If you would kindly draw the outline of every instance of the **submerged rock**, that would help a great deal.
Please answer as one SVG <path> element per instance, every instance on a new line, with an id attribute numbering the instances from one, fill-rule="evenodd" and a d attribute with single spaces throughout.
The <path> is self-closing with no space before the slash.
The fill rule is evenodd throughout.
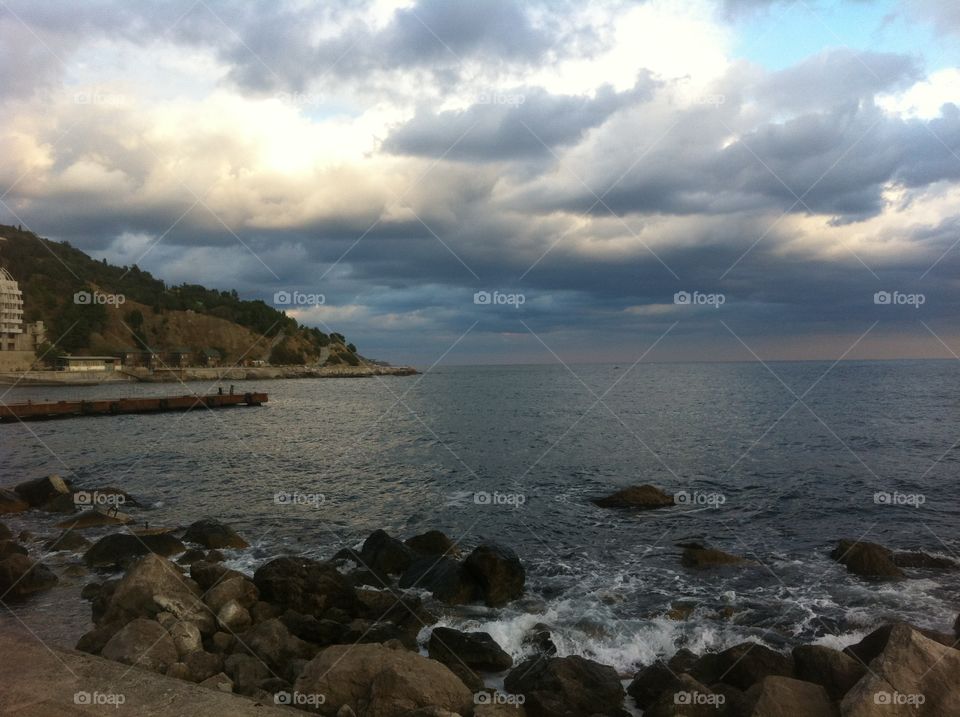
<path id="1" fill-rule="evenodd" d="M 646 484 L 644 485 L 627 487 L 608 496 L 590 500 L 597 506 L 607 508 L 628 508 L 651 509 L 675 505 L 673 496 L 654 486 Z"/>
<path id="2" fill-rule="evenodd" d="M 184 536 L 183 540 L 201 545 L 207 548 L 217 549 L 228 548 L 246 548 L 250 545 L 230 526 L 209 517 L 190 524 Z"/>
<path id="3" fill-rule="evenodd" d="M 545 658 L 539 657 L 531 658 L 516 666 L 505 678 L 504 685 L 508 692 L 524 695 L 526 712 L 533 717 L 589 717 L 596 714 L 613 715 L 623 714 L 624 689 L 614 668 L 577 656 Z"/>
<path id="4" fill-rule="evenodd" d="M 708 568 L 729 565 L 741 565 L 752 562 L 744 558 L 716 549 L 710 548 L 700 544 L 685 544 L 680 563 L 685 567 L 697 569 Z"/>
<path id="5" fill-rule="evenodd" d="M 80 534 L 72 530 L 66 530 L 58 536 L 44 544 L 43 549 L 48 552 L 59 551 L 67 551 L 76 552 L 85 549 L 91 545 L 90 541 Z"/>
<path id="6" fill-rule="evenodd" d="M 845 566 L 850 572 L 862 577 L 872 577 L 892 579 L 899 579 L 904 577 L 903 571 L 897 566 L 892 551 L 878 544 L 864 541 L 853 541 L 844 539 L 840 540 L 836 548 L 831 552 L 830 557 Z"/>
<path id="7" fill-rule="evenodd" d="M 152 553 L 166 557 L 184 552 L 185 546 L 172 535 L 165 533 L 142 534 L 126 533 L 118 533 L 103 537 L 91 546 L 84 555 L 84 560 L 89 567 L 120 567 L 133 558 Z"/>
<path id="8" fill-rule="evenodd" d="M 58 523 L 57 527 L 77 530 L 86 528 L 129 524 L 133 522 L 133 518 L 125 513 L 105 508 L 97 507 L 83 512 Z"/>
<path id="9" fill-rule="evenodd" d="M 15 491 L 4 488 L 0 488 L 0 514 L 8 514 L 24 512 L 30 508 L 30 504 L 18 494 Z"/>

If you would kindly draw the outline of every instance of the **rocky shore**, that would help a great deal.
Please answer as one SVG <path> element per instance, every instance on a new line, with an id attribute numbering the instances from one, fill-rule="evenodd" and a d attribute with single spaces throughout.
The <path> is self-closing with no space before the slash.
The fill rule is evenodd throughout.
<path id="1" fill-rule="evenodd" d="M 78 554 L 92 575 L 108 571 L 84 587 L 94 625 L 76 644 L 82 652 L 212 689 L 246 696 L 262 703 L 338 717 L 433 717 L 514 715 L 580 717 L 611 715 L 754 717 L 871 717 L 885 715 L 960 715 L 960 653 L 956 634 L 941 634 L 904 623 L 884 624 L 842 651 L 821 645 L 799 645 L 783 653 L 752 641 L 700 655 L 683 649 L 627 675 L 582 655 L 559 655 L 548 624 L 536 624 L 525 638 L 523 655 L 510 655 L 486 632 L 466 632 L 438 625 L 444 606 L 479 604 L 496 611 L 525 596 L 526 574 L 521 558 L 507 546 L 491 542 L 460 546 L 438 530 L 400 539 L 377 529 L 358 548 L 346 548 L 324 561 L 290 554 L 266 560 L 249 575 L 226 567 L 223 551 L 246 551 L 249 542 L 228 525 L 209 517 L 175 529 L 136 529 L 130 511 L 138 510 L 135 498 L 114 487 L 80 489 L 53 475 L 0 490 L 0 512 L 46 511 L 63 532 L 45 539 L 13 534 L 0 523 L 0 593 L 3 601 L 28 600 L 58 583 L 55 571 L 30 556 L 32 546 Z M 830 556 L 863 580 L 902 581 L 914 569 L 954 570 L 957 563 L 920 552 L 904 552 L 857 540 L 837 540 Z M 680 561 L 689 570 L 755 570 L 755 561 L 698 543 L 685 543 Z M 611 509 L 654 510 L 672 505 L 668 495 L 654 486 L 638 486 L 595 501 Z M 93 542 L 83 535 L 91 528 L 113 530 Z"/>

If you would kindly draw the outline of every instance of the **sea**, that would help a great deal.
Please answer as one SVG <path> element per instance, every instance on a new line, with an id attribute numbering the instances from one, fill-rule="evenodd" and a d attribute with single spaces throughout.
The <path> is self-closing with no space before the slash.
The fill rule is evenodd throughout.
<path id="1" fill-rule="evenodd" d="M 297 554 L 324 559 L 381 528 L 400 539 L 438 528 L 468 550 L 485 540 L 512 547 L 528 571 L 526 596 L 503 608 L 434 606 L 442 624 L 488 632 L 517 659 L 528 653 L 522 638 L 535 623 L 548 624 L 560 654 L 585 656 L 615 667 L 624 675 L 684 647 L 700 653 L 751 640 L 780 650 L 805 641 L 840 647 L 855 641 L 884 621 L 897 619 L 948 632 L 960 608 L 960 572 L 911 569 L 903 582 L 875 582 L 856 577 L 828 556 L 840 538 L 854 538 L 955 559 L 960 555 L 960 361 L 850 361 L 588 365 L 439 366 L 417 376 L 237 382 L 236 391 L 267 390 L 270 400 L 264 406 L 0 425 L 0 486 L 58 472 L 82 488 L 121 487 L 145 507 L 127 511 L 150 527 L 178 527 L 208 515 L 229 523 L 252 544 L 248 550 L 227 551 L 230 566 L 249 572 L 276 555 Z M 57 588 L 2 610 L 0 621 L 18 624 L 50 644 L 70 646 L 91 626 L 89 604 L 79 598 L 83 585 L 111 575 L 87 572 L 78 553 L 44 554 L 37 539 L 30 548 L 61 576 Z M 216 383 L 0 388 L 3 402 L 215 392 Z M 599 508 L 590 499 L 637 484 L 652 484 L 675 496 L 676 506 L 646 511 Z M 680 543 L 699 542 L 749 559 L 743 566 L 698 570 L 682 567 Z M 42 537 L 55 535 L 52 516 L 33 512 L 1 518 L 12 528 Z"/>

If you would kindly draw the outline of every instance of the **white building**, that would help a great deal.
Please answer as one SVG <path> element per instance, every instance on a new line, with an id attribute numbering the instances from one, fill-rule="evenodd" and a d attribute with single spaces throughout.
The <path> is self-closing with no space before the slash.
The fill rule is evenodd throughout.
<path id="1" fill-rule="evenodd" d="M 17 350 L 17 339 L 23 332 L 23 295 L 16 280 L 4 269 L 0 266 L 0 351 L 12 351 Z"/>

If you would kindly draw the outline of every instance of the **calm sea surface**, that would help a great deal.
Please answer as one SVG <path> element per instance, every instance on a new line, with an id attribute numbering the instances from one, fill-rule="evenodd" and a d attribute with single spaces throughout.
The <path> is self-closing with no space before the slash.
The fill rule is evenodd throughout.
<path id="1" fill-rule="evenodd" d="M 323 558 L 381 528 L 402 538 L 436 527 L 469 547 L 485 537 L 513 546 L 528 568 L 528 598 L 499 612 L 476 608 L 445 613 L 444 623 L 488 630 L 517 656 L 523 631 L 537 621 L 552 625 L 561 652 L 584 654 L 626 670 L 683 646 L 696 650 L 733 644 L 750 635 L 778 648 L 797 640 L 846 644 L 883 619 L 897 616 L 946 631 L 960 607 L 958 574 L 911 571 L 911 579 L 897 584 L 868 583 L 849 575 L 825 555 L 838 538 L 852 537 L 949 556 L 960 554 L 960 447 L 960 362 L 772 363 L 773 374 L 759 363 L 626 365 L 439 367 L 421 377 L 240 382 L 237 390 L 267 390 L 271 401 L 263 407 L 149 416 L 128 416 L 0 426 L 0 486 L 57 471 L 83 487 L 120 486 L 148 507 L 132 514 L 153 526 L 181 526 L 208 515 L 230 522 L 254 547 L 231 555 L 232 565 L 248 570 L 277 554 L 291 551 Z M 78 599 L 79 589 L 92 578 L 73 567 L 80 556 L 61 553 L 44 558 L 62 575 L 60 587 L 4 614 L 1 620 L 20 620 L 45 639 L 69 645 L 88 627 L 89 605 Z M 599 509 L 588 499 L 636 483 L 652 483 L 691 499 L 683 506 L 643 513 Z M 186 393 L 184 387 L 167 384 L 73 388 L 15 388 L 2 397 L 5 402 L 99 396 Z M 734 570 L 694 572 L 681 567 L 676 542 L 696 540 L 754 559 L 755 565 Z M 33 513 L 4 522 L 42 535 L 53 534 L 52 520 Z M 677 602 L 694 608 L 683 620 L 664 615 Z M 210 384 L 192 383 L 189 391 L 209 391 Z M 299 496 L 293 502 L 276 500 L 277 493 Z"/>

